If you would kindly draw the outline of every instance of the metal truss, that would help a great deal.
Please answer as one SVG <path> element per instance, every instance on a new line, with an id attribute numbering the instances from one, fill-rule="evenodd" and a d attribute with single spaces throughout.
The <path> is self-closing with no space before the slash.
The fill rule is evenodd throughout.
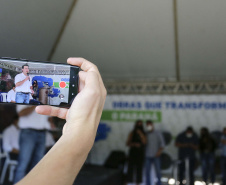
<path id="1" fill-rule="evenodd" d="M 44 68 L 37 68 L 39 69 L 33 68 L 30 67 L 29 70 L 30 74 L 37 75 L 70 75 L 70 70 L 65 69 L 61 70 L 55 70 L 47 69 L 43 67 Z M 5 62 L 1 62 L 0 60 L 0 68 L 3 68 L 7 70 L 13 70 L 11 71 L 21 72 L 22 70 L 21 66 L 19 66 Z"/>
<path id="2" fill-rule="evenodd" d="M 19 71 L 19 67 L 20 69 L 22 68 L 15 65 L 9 64 L 11 63 L 1 62 L 0 60 L 0 68 L 3 68 L 9 70 L 15 71 Z"/>
<path id="3" fill-rule="evenodd" d="M 31 68 L 29 69 L 30 73 L 30 74 L 39 75 L 70 75 L 70 70 L 55 70 L 41 69 L 35 69 Z"/>
<path id="4" fill-rule="evenodd" d="M 105 84 L 108 94 L 226 94 L 226 81 L 206 82 L 158 82 L 141 82 L 143 81 L 137 82 L 125 82 L 109 81 L 105 81 Z"/>

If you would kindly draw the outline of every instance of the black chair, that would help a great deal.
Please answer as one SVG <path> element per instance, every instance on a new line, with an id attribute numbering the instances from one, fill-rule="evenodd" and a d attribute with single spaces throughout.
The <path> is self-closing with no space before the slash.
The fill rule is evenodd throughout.
<path id="1" fill-rule="evenodd" d="M 162 153 L 160 157 L 161 163 L 161 170 L 165 170 L 170 168 L 173 162 L 171 156 L 166 153 Z"/>
<path id="2" fill-rule="evenodd" d="M 104 164 L 105 167 L 107 168 L 122 169 L 124 168 L 125 160 L 126 162 L 126 157 L 125 152 L 121 151 L 112 151 L 106 160 Z"/>
<path id="3" fill-rule="evenodd" d="M 163 131 L 165 132 L 162 132 L 163 137 L 165 144 L 165 145 L 169 145 L 171 143 L 172 137 L 171 133 L 167 131 Z"/>

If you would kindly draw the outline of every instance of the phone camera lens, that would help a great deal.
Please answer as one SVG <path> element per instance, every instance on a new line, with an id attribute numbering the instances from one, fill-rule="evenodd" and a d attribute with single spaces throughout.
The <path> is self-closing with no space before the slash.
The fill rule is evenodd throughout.
<path id="1" fill-rule="evenodd" d="M 72 83 L 72 87 L 75 87 L 74 83 L 73 85 Z"/>

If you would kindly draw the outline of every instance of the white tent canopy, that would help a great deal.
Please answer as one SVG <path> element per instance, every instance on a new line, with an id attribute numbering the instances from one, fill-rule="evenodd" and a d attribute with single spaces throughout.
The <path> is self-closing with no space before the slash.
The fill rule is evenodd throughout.
<path id="1" fill-rule="evenodd" d="M 147 78 L 153 80 L 163 79 L 172 81 L 177 79 L 177 66 L 181 81 L 188 80 L 226 80 L 226 75 L 225 71 L 226 65 L 226 15 L 225 11 L 226 5 L 226 0 L 211 1 L 213 0 L 201 0 L 177 1 L 178 46 L 178 50 L 175 49 L 175 36 L 174 1 L 156 0 L 144 0 L 140 1 L 128 0 L 121 1 L 99 0 L 92 1 L 88 0 L 77 0 L 68 20 L 66 18 L 70 9 L 75 1 L 70 0 L 62 1 L 57 0 L 37 1 L 32 0 L 28 1 L 0 1 L 0 21 L 1 25 L 0 34 L 0 46 L 1 56 L 7 56 L 43 60 L 51 59 L 51 61 L 61 62 L 65 62 L 68 57 L 75 56 L 84 57 L 95 63 L 99 67 L 104 79 L 142 79 Z M 179 57 L 179 66 L 176 65 L 176 51 L 178 51 Z M 51 50 L 56 47 L 55 53 L 51 53 Z M 61 29 L 63 31 L 60 36 Z"/>

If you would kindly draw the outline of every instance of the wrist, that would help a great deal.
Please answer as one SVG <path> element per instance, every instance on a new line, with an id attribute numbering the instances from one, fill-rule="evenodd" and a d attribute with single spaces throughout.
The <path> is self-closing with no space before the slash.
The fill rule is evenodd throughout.
<path id="1" fill-rule="evenodd" d="M 55 149 L 54 153 L 55 152 L 59 154 L 59 155 L 67 156 L 67 159 L 71 161 L 81 161 L 79 162 L 85 161 L 91 148 L 86 146 L 87 147 L 83 147 L 85 146 L 84 141 L 83 139 L 77 140 L 77 141 L 72 137 L 62 135 L 61 137 L 55 145 L 54 144 L 53 150 Z"/>
<path id="2" fill-rule="evenodd" d="M 96 135 L 96 129 L 94 128 L 87 128 L 87 125 L 83 124 L 81 125 L 77 123 L 75 127 L 75 124 L 71 125 L 66 123 L 63 130 L 63 134 L 61 137 L 62 142 L 63 142 L 68 146 L 69 150 L 75 150 L 70 152 L 74 153 L 72 152 L 79 153 L 86 153 L 88 154 L 92 147 L 93 146 Z M 77 147 L 74 147 L 75 146 Z"/>

